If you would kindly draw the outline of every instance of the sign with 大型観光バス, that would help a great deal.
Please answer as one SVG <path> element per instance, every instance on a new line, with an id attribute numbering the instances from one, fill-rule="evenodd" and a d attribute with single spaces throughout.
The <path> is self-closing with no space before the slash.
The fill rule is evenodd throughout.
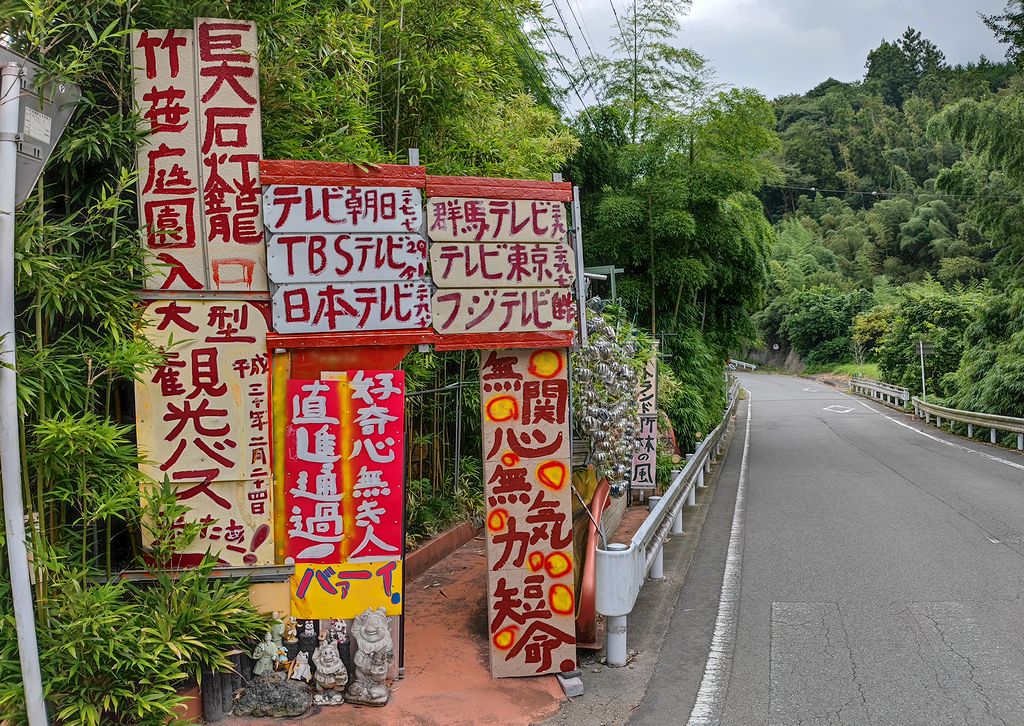
<path id="1" fill-rule="evenodd" d="M 269 385 L 269 361 L 266 349 L 267 321 L 263 305 L 239 301 L 160 300 L 149 303 L 143 315 L 144 336 L 167 355 L 163 363 L 136 383 L 137 435 L 143 473 L 155 481 L 168 480 L 175 488 L 179 502 L 192 510 L 179 523 L 198 522 L 204 524 L 197 539 L 181 553 L 197 555 L 209 550 L 228 565 L 270 564 L 273 560 L 273 540 L 270 536 L 271 504 Z"/>

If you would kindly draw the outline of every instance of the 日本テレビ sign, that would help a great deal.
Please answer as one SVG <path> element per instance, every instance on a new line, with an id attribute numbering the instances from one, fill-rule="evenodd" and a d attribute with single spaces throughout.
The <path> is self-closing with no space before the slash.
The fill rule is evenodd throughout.
<path id="1" fill-rule="evenodd" d="M 571 491 L 568 375 L 565 350 L 492 350 L 482 354 L 480 371 L 485 494 L 485 522 L 488 562 L 488 630 L 493 677 L 527 676 L 575 669 L 575 604 Z"/>
<path id="2" fill-rule="evenodd" d="M 426 281 L 418 280 L 410 282 L 321 283 L 283 285 L 277 289 L 273 299 L 273 313 L 274 329 L 279 333 L 326 333 L 412 329 L 429 329 L 431 323 L 430 286 Z"/>
<path id="3" fill-rule="evenodd" d="M 558 242 L 567 240 L 568 228 L 565 203 L 553 201 L 522 199 L 431 197 L 427 205 L 428 234 L 433 242 L 461 241 L 484 242 Z"/>
<path id="4" fill-rule="evenodd" d="M 518 287 L 570 287 L 575 279 L 575 256 L 566 244 L 478 243 L 434 243 L 429 250 L 434 284 L 441 288 L 487 288 L 499 286 Z"/>
<path id="5" fill-rule="evenodd" d="M 262 149 L 256 26 L 249 21 L 196 18 L 193 30 L 150 30 L 133 32 L 134 100 L 147 136 L 138 153 L 140 218 L 151 275 L 145 281 L 146 290 L 263 292 L 267 290 L 259 179 L 259 165 Z"/>
<path id="6" fill-rule="evenodd" d="M 538 288 L 509 287 L 485 289 L 440 289 L 434 294 L 432 304 L 433 323 L 435 331 L 441 334 L 476 333 L 504 333 L 569 331 L 573 329 L 576 313 L 576 307 L 571 290 L 559 288 Z"/>
<path id="7" fill-rule="evenodd" d="M 235 566 L 273 563 L 271 528 L 270 417 L 268 408 L 269 364 L 266 348 L 267 322 L 264 307 L 250 302 L 160 300 L 149 303 L 143 315 L 144 336 L 167 355 L 164 362 L 136 384 L 137 435 L 143 473 L 157 481 L 168 480 L 175 488 L 178 500 L 192 510 L 178 523 L 200 522 L 205 525 L 184 554 L 202 554 L 208 550 L 224 562 Z"/>
<path id="8" fill-rule="evenodd" d="M 421 190 L 409 187 L 275 185 L 267 186 L 263 196 L 263 207 L 268 231 L 275 233 L 327 234 L 356 233 L 419 233 L 423 217 Z"/>

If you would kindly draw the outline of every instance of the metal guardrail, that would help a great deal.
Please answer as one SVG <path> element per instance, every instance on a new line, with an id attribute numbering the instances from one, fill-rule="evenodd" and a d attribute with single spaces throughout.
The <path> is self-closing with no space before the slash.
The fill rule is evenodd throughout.
<path id="1" fill-rule="evenodd" d="M 664 578 L 663 561 L 663 545 L 668 534 L 683 534 L 683 505 L 695 506 L 695 489 L 704 486 L 704 474 L 710 471 L 712 463 L 721 453 L 724 436 L 738 399 L 739 383 L 734 381 L 729 392 L 729 402 L 720 425 L 706 437 L 695 453 L 688 455 L 683 470 L 673 472 L 672 483 L 663 496 L 650 498 L 650 514 L 633 536 L 630 545 L 610 544 L 596 551 L 596 610 L 606 617 L 607 645 L 607 665 L 615 667 L 625 666 L 627 660 L 626 637 L 626 618 L 632 610 L 641 589 L 647 578 L 660 579 Z"/>
<path id="2" fill-rule="evenodd" d="M 914 396 L 912 400 L 916 415 L 930 423 L 933 416 L 936 420 L 936 425 L 941 428 L 944 420 L 950 423 L 959 423 L 967 425 L 967 437 L 973 437 L 975 426 L 990 429 L 990 442 L 994 445 L 997 441 L 999 431 L 1017 433 L 1017 449 L 1024 451 L 1024 418 L 1018 418 L 958 410 L 923 401 Z"/>
<path id="3" fill-rule="evenodd" d="M 911 395 L 908 389 L 869 379 L 861 378 L 853 378 L 849 383 L 849 390 L 855 393 L 869 397 L 887 404 L 903 407 L 910 401 Z"/>
<path id="4" fill-rule="evenodd" d="M 735 360 L 731 360 L 731 364 L 737 369 L 752 370 L 757 370 L 758 366 L 754 364 Z"/>

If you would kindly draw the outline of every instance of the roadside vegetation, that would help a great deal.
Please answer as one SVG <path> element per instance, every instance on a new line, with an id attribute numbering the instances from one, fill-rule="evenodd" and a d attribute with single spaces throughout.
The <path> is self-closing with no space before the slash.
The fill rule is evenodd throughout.
<path id="1" fill-rule="evenodd" d="M 1024 417 L 1024 162 L 1022 129 L 1024 85 L 1024 5 L 1014 0 L 1003 14 L 981 18 L 1008 47 L 1008 61 L 980 60 L 951 67 L 940 49 L 912 28 L 868 54 L 864 80 L 848 83 L 828 79 L 805 94 L 776 99 L 773 105 L 783 149 L 778 158 L 786 180 L 761 194 L 777 234 L 770 261 L 769 303 L 756 315 L 760 333 L 775 366 L 797 359 L 810 370 L 862 374 L 920 391 L 920 365 L 913 348 L 919 339 L 932 342 L 935 352 L 927 360 L 927 391 L 958 408 Z"/>
<path id="2" fill-rule="evenodd" d="M 666 409 L 684 446 L 714 427 L 725 403 L 722 364 L 728 352 L 756 338 L 750 316 L 763 304 L 773 233 L 756 195 L 765 183 L 783 179 L 769 156 L 780 152 L 771 105 L 754 91 L 713 87 L 705 60 L 671 43 L 688 3 L 643 0 L 628 12 L 610 57 L 559 57 L 546 36 L 566 31 L 536 0 L 355 0 L 346 3 L 258 0 L 219 3 L 196 0 L 0 0 L 0 35 L 11 48 L 42 65 L 49 76 L 78 83 L 85 95 L 33 198 L 19 210 L 17 233 L 17 334 L 24 482 L 44 678 L 56 725 L 164 724 L 178 700 L 175 692 L 206 670 L 226 667 L 225 654 L 259 634 L 266 622 L 249 607 L 245 582 L 211 582 L 202 569 L 177 579 L 159 578 L 143 588 L 116 578 L 123 568 L 144 567 L 140 543 L 159 539 L 180 513 L 167 486 L 141 479 L 134 439 L 133 383 L 159 362 L 159 355 L 134 337 L 140 319 L 136 295 L 143 277 L 135 203 L 137 118 L 132 114 L 130 32 L 134 29 L 191 27 L 193 16 L 253 18 L 259 27 L 265 157 L 405 164 L 407 147 L 417 147 L 430 173 L 546 178 L 559 171 L 582 188 L 587 264 L 624 266 L 620 284 L 621 325 L 647 329 L 660 340 L 665 357 Z M 409 357 L 409 541 L 411 545 L 483 509 L 475 354 L 418 353 Z M 0 576 L 0 723 L 24 723 L 18 656 L 6 576 Z M 581 78 L 596 93 L 597 103 L 575 114 L 565 110 Z M 148 566 L 159 566 L 170 553 L 155 551 Z M 431 391 L 461 382 L 457 395 Z M 139 505 L 142 488 L 150 492 L 146 511 Z"/>

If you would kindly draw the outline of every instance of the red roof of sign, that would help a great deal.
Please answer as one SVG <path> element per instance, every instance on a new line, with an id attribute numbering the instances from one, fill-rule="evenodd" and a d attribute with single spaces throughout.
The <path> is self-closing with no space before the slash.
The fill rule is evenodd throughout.
<path id="1" fill-rule="evenodd" d="M 427 176 L 426 185 L 427 195 L 431 197 L 470 197 L 515 200 L 536 200 L 569 202 L 572 198 L 572 185 L 567 182 L 507 179 L 474 177 L 440 176 Z"/>
<path id="2" fill-rule="evenodd" d="M 286 161 L 262 160 L 259 165 L 262 185 L 285 184 L 323 186 L 367 186 L 390 187 L 410 187 L 422 189 L 426 186 L 426 172 L 423 166 L 395 165 L 389 164 L 362 166 L 350 163 L 334 162 L 284 160 Z"/>

